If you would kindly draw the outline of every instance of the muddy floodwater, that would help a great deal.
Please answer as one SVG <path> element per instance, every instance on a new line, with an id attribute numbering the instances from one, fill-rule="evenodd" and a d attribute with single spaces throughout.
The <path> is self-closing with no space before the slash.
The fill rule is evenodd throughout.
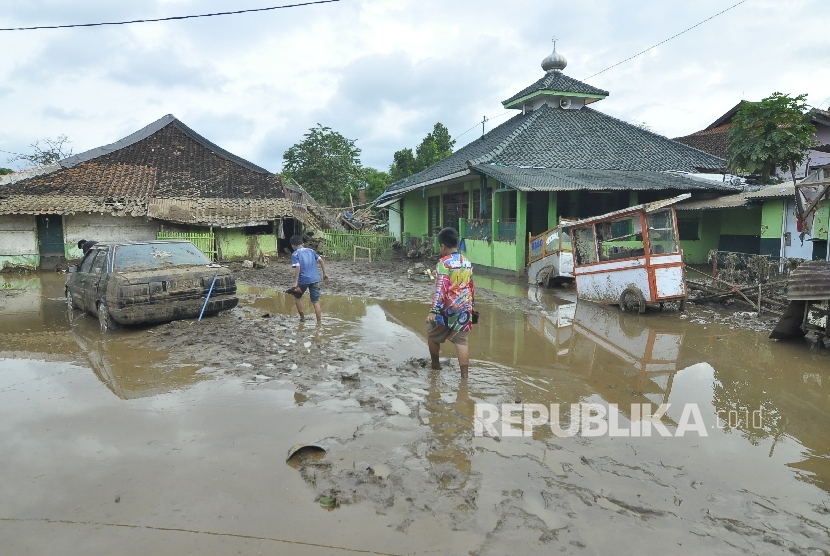
<path id="1" fill-rule="evenodd" d="M 828 554 L 830 546 L 830 354 L 809 341 L 778 343 L 699 308 L 634 315 L 575 300 L 571 288 L 535 289 L 478 276 L 480 323 L 470 334 L 471 377 L 462 383 L 451 346 L 442 348 L 442 371 L 430 371 L 424 339 L 425 297 L 373 298 L 338 295 L 335 285 L 323 292 L 324 326 L 297 322 L 293 300 L 275 288 L 240 284 L 240 306 L 215 318 L 101 332 L 96 318 L 66 309 L 62 274 L 0 275 L 0 554 L 474 554 Z M 665 415 L 649 419 L 663 404 Z"/>

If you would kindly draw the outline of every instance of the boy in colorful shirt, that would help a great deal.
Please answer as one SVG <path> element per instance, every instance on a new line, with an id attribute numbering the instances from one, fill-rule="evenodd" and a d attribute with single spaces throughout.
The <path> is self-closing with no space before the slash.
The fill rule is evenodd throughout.
<path id="1" fill-rule="evenodd" d="M 319 302 L 320 294 L 319 284 L 321 280 L 317 266 L 318 262 L 323 269 L 323 280 L 328 280 L 325 264 L 321 256 L 312 249 L 305 247 L 302 236 L 296 235 L 289 240 L 294 250 L 291 257 L 291 262 L 294 269 L 294 288 L 300 287 L 300 295 L 294 298 L 301 321 L 304 319 L 303 306 L 301 298 L 308 288 L 318 325 L 320 324 L 322 314 Z"/>
<path id="2" fill-rule="evenodd" d="M 455 345 L 462 378 L 467 378 L 469 363 L 469 352 L 467 342 L 468 333 L 472 326 L 472 316 L 474 308 L 474 289 L 472 264 L 458 252 L 459 234 L 454 228 L 444 228 L 438 235 L 440 250 L 442 257 L 437 264 L 437 271 L 433 301 L 427 318 L 428 328 L 428 344 L 433 369 L 440 369 L 439 356 L 440 344 L 448 340 Z"/>

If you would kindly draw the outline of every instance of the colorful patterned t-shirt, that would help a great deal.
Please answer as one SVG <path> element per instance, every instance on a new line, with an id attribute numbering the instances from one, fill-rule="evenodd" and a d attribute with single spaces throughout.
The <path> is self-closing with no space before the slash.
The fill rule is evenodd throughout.
<path id="1" fill-rule="evenodd" d="M 437 272 L 434 297 L 430 311 L 443 317 L 444 322 L 450 329 L 460 331 L 468 331 L 472 328 L 471 316 L 474 306 L 474 289 L 472 264 L 457 252 L 448 255 L 440 259 L 436 268 Z"/>

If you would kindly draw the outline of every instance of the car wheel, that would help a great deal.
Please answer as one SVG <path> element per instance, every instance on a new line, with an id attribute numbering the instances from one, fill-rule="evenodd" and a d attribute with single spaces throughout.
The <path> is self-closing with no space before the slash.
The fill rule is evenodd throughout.
<path id="1" fill-rule="evenodd" d="M 77 308 L 76 303 L 75 305 L 74 299 L 70 291 L 66 289 L 65 295 L 67 302 L 67 304 L 70 310 L 75 309 Z"/>
<path id="2" fill-rule="evenodd" d="M 637 289 L 629 287 L 624 290 L 620 296 L 619 303 L 621 310 L 639 313 L 641 314 L 645 312 L 646 304 L 644 297 Z"/>
<path id="3" fill-rule="evenodd" d="M 102 333 L 105 332 L 116 327 L 115 324 L 110 315 L 106 305 L 103 301 L 99 301 L 97 307 L 98 317 Z"/>

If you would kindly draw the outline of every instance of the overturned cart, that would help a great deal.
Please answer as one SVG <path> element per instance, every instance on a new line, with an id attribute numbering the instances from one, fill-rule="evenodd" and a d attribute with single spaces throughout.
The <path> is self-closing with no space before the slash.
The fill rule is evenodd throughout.
<path id="1" fill-rule="evenodd" d="M 828 314 L 830 314 L 830 261 L 806 261 L 793 270 L 787 282 L 787 294 L 789 305 L 770 336 L 774 339 L 785 339 L 802 337 L 811 332 L 817 333 L 820 339 L 830 337 L 830 327 L 828 327 Z"/>
<path id="2" fill-rule="evenodd" d="M 574 274 L 578 298 L 608 304 L 619 304 L 620 309 L 643 313 L 647 305 L 662 304 L 667 301 L 679 301 L 680 310 L 684 309 L 687 294 L 682 254 L 679 248 L 676 215 L 673 204 L 688 198 L 689 193 L 670 199 L 639 205 L 575 222 L 569 226 L 574 257 Z"/>

